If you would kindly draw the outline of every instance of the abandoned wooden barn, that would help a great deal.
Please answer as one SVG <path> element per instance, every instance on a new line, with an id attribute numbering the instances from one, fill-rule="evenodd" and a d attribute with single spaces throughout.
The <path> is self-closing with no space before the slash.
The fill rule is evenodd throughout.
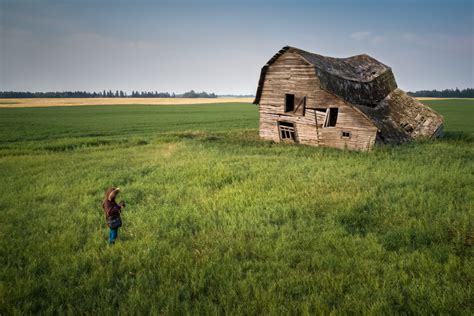
<path id="1" fill-rule="evenodd" d="M 443 132 L 443 118 L 435 112 L 398 88 L 391 68 L 365 54 L 346 58 L 333 58 L 307 52 L 303 50 L 286 46 L 275 55 L 263 66 L 254 103 L 259 105 L 260 122 L 259 127 L 260 137 L 277 142 L 285 141 L 311 145 L 359 150 L 369 150 L 376 142 L 385 143 L 400 143 L 421 137 L 440 137 Z"/>

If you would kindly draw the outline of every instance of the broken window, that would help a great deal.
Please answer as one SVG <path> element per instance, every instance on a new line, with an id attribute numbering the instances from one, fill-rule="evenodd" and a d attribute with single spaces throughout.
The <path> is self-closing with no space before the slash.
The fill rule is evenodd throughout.
<path id="1" fill-rule="evenodd" d="M 341 133 L 341 137 L 343 138 L 350 139 L 351 137 L 351 132 L 347 131 L 342 131 Z"/>
<path id="2" fill-rule="evenodd" d="M 278 122 L 279 131 L 280 135 L 280 139 L 283 140 L 295 141 L 296 139 L 295 128 L 293 123 L 285 122 Z"/>
<path id="3" fill-rule="evenodd" d="M 290 112 L 294 111 L 295 105 L 295 98 L 294 94 L 285 94 L 285 112 Z"/>
<path id="4" fill-rule="evenodd" d="M 414 132 L 413 131 L 414 129 L 408 122 L 406 123 L 401 124 L 401 127 L 408 133 Z"/>
<path id="5" fill-rule="evenodd" d="M 326 119 L 326 109 L 324 108 L 316 108 L 314 114 L 315 112 L 315 117 L 316 123 L 318 128 L 320 128 L 324 126 L 324 123 Z"/>
<path id="6" fill-rule="evenodd" d="M 329 108 L 329 111 L 327 111 L 326 116 L 324 127 L 335 127 L 336 125 L 338 113 L 338 108 Z"/>

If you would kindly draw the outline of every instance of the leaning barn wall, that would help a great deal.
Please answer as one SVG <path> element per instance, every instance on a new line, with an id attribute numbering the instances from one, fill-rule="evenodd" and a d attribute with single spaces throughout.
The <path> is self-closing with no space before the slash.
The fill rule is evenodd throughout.
<path id="1" fill-rule="evenodd" d="M 310 145 L 365 150 L 371 147 L 375 141 L 376 129 L 371 122 L 360 113 L 342 100 L 321 89 L 319 80 L 316 75 L 314 66 L 308 64 L 297 53 L 286 52 L 275 61 L 267 70 L 259 106 L 260 120 L 260 137 L 277 142 L 280 140 L 277 121 L 282 120 L 296 124 L 297 138 L 300 143 Z M 285 95 L 286 94 L 294 94 L 297 99 L 306 96 L 306 111 L 304 116 L 284 112 Z M 336 127 L 322 128 L 321 117 L 316 116 L 315 108 L 326 109 L 330 107 L 338 107 L 339 111 Z M 351 132 L 351 139 L 341 137 L 341 131 Z M 318 118 L 318 128 L 316 123 Z"/>

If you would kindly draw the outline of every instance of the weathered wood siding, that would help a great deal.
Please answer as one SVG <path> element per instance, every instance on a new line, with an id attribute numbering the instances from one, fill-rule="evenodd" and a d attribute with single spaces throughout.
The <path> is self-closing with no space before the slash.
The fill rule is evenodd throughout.
<path id="1" fill-rule="evenodd" d="M 362 113 L 343 100 L 321 89 L 319 80 L 316 75 L 314 66 L 309 64 L 299 55 L 288 51 L 281 56 L 268 68 L 263 86 L 259 109 L 260 119 L 260 137 L 278 142 L 280 138 L 278 128 L 278 121 L 284 121 L 294 123 L 296 128 L 297 142 L 310 145 L 362 150 L 366 150 L 372 147 L 376 137 L 377 129 L 370 120 L 365 117 Z M 306 110 L 298 114 L 292 113 L 285 113 L 285 94 L 294 94 L 296 99 L 306 97 Z M 338 113 L 336 127 L 323 127 L 324 121 L 324 114 L 314 109 L 327 109 L 331 107 L 338 107 Z M 352 133 L 350 138 L 342 138 L 343 131 Z"/>

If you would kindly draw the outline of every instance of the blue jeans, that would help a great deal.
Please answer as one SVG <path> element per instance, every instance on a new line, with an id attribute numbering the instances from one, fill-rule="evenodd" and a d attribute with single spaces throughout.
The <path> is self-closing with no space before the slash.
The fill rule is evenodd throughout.
<path id="1" fill-rule="evenodd" d="M 111 228 L 110 227 L 109 238 L 109 244 L 111 244 L 115 243 L 115 241 L 118 235 L 118 227 L 113 229 Z"/>

